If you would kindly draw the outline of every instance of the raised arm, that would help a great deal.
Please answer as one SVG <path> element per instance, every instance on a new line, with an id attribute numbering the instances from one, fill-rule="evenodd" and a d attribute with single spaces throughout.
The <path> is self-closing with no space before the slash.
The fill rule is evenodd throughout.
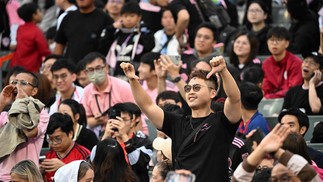
<path id="1" fill-rule="evenodd" d="M 238 123 L 241 117 L 241 104 L 240 91 L 234 79 L 228 70 L 224 59 L 222 56 L 218 56 L 213 58 L 210 62 L 212 69 L 208 76 L 208 77 L 218 72 L 222 78 L 223 82 L 223 88 L 227 96 L 227 98 L 224 105 L 224 113 L 228 119 L 231 123 Z"/>
<path id="2" fill-rule="evenodd" d="M 145 91 L 142 87 L 138 80 L 139 78 L 135 74 L 134 66 L 132 64 L 123 62 L 120 66 L 123 70 L 126 76 L 128 77 L 132 92 L 135 100 L 137 104 L 155 126 L 157 129 L 161 129 L 163 125 L 164 115 L 164 111 L 154 103 L 150 97 Z"/>
<path id="3" fill-rule="evenodd" d="M 5 107 L 11 102 L 13 101 L 14 97 L 14 93 L 15 87 L 12 85 L 8 85 L 4 87 L 0 95 L 0 112 L 2 112 Z"/>
<path id="4" fill-rule="evenodd" d="M 322 72 L 319 70 L 317 70 L 313 73 L 315 74 L 311 79 L 309 83 L 309 104 L 313 113 L 319 113 L 321 111 L 322 105 L 321 100 L 318 96 L 316 90 L 316 86 L 321 80 L 322 76 Z"/>

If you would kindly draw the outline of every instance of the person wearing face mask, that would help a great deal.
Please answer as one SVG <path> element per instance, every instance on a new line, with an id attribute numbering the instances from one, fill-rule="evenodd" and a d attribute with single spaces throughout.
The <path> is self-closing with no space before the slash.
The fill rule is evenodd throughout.
<path id="1" fill-rule="evenodd" d="M 102 128 L 104 130 L 107 121 L 106 112 L 110 107 L 118 103 L 125 102 L 135 102 L 130 89 L 130 86 L 127 82 L 117 78 L 108 75 L 108 67 L 106 63 L 105 57 L 101 54 L 97 52 L 92 52 L 85 56 L 82 61 L 84 61 L 86 73 L 91 83 L 85 87 L 84 93 L 85 97 L 81 101 L 86 111 L 87 120 L 88 128 L 92 129 L 99 138 L 100 136 Z"/>

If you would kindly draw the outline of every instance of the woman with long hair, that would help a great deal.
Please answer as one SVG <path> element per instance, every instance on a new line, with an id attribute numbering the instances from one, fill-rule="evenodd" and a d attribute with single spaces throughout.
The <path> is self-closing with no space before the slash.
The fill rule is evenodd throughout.
<path id="1" fill-rule="evenodd" d="M 120 144 L 116 140 L 111 138 L 107 138 L 107 139 L 100 141 L 92 150 L 91 154 L 91 158 L 92 164 L 94 168 L 94 181 L 97 182 L 136 182 L 137 179 L 129 164 L 127 162 L 125 158 L 124 151 Z"/>
<path id="2" fill-rule="evenodd" d="M 73 139 L 77 143 L 85 147 L 90 150 L 97 144 L 98 140 L 98 139 L 94 132 L 86 128 L 86 124 L 87 122 L 84 107 L 76 101 L 72 99 L 68 99 L 61 101 L 60 106 L 59 104 L 58 110 L 60 113 L 64 113 L 69 115 L 72 119 L 74 124 L 74 134 L 75 132 Z"/>
<path id="3" fill-rule="evenodd" d="M 44 181 L 40 172 L 38 168 L 34 162 L 30 160 L 23 160 L 18 163 L 12 168 L 10 173 L 11 177 L 11 181 L 32 182 L 44 182 Z"/>
<path id="4" fill-rule="evenodd" d="M 261 61 L 255 56 L 257 56 L 258 48 L 258 41 L 256 37 L 252 34 L 245 31 L 240 31 L 242 32 L 238 32 L 234 38 L 233 46 L 229 58 L 230 56 L 230 63 L 240 71 L 240 79 L 242 76 L 243 70 L 249 67 L 257 65 L 257 66 L 261 66 Z"/>

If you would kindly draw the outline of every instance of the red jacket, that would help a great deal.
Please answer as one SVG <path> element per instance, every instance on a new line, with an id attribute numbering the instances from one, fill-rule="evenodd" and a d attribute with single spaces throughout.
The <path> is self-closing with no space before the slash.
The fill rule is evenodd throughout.
<path id="1" fill-rule="evenodd" d="M 19 26 L 17 33 L 17 45 L 16 50 L 10 64 L 11 67 L 17 66 L 21 66 L 27 70 L 33 72 L 39 72 L 39 69 L 41 65 L 43 59 L 42 58 L 50 54 L 50 50 L 49 50 L 47 41 L 43 34 L 43 33 L 37 26 L 37 25 L 31 22 L 28 22 L 23 25 Z"/>
<path id="2" fill-rule="evenodd" d="M 288 90 L 293 86 L 302 84 L 303 80 L 301 70 L 302 60 L 286 50 L 286 55 L 282 60 L 278 62 L 271 56 L 265 60 L 262 66 L 264 73 L 264 77 L 263 84 L 262 88 L 264 92 L 264 97 L 268 99 L 275 98 L 283 98 Z"/>

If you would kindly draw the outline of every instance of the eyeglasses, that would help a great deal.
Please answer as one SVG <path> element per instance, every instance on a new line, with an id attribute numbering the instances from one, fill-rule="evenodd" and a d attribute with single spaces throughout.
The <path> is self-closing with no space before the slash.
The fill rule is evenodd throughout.
<path id="1" fill-rule="evenodd" d="M 57 144 L 61 144 L 62 142 L 62 138 L 58 137 L 53 137 L 55 138 L 48 138 L 46 139 L 49 144 L 53 144 L 55 142 Z"/>
<path id="2" fill-rule="evenodd" d="M 203 85 L 198 84 L 188 85 L 188 84 L 184 86 L 184 91 L 187 93 L 189 93 L 193 87 L 193 91 L 196 92 L 201 91 L 199 90 L 203 87 L 207 87 L 211 89 L 213 89 L 215 88 Z"/>
<path id="3" fill-rule="evenodd" d="M 12 85 L 17 85 L 18 84 L 22 86 L 26 86 L 29 85 L 33 87 L 37 87 L 33 84 L 28 82 L 29 81 L 21 80 L 13 80 L 9 83 Z"/>
<path id="4" fill-rule="evenodd" d="M 85 71 L 85 72 L 90 74 L 94 72 L 95 71 L 101 71 L 102 70 L 107 66 L 105 65 L 101 66 L 97 66 L 94 68 L 87 68 Z"/>
<path id="5" fill-rule="evenodd" d="M 280 43 L 285 39 L 281 38 L 271 38 L 267 40 L 271 43 Z"/>
<path id="6" fill-rule="evenodd" d="M 311 58 L 307 58 L 305 59 L 304 59 L 303 63 L 306 64 L 308 64 L 313 67 L 313 66 L 320 65 L 316 62 L 311 60 Z"/>
<path id="7" fill-rule="evenodd" d="M 263 13 L 263 10 L 259 9 L 250 9 L 249 8 L 248 13 L 253 13 L 258 14 Z"/>
<path id="8" fill-rule="evenodd" d="M 64 73 L 60 75 L 53 75 L 52 79 L 55 81 L 59 80 L 59 78 L 63 81 L 65 81 L 68 75 L 69 74 Z"/>
<path id="9" fill-rule="evenodd" d="M 290 176 L 286 173 L 284 174 L 283 174 L 277 177 L 271 177 L 269 178 L 269 182 L 289 182 L 291 180 L 292 176 Z"/>

